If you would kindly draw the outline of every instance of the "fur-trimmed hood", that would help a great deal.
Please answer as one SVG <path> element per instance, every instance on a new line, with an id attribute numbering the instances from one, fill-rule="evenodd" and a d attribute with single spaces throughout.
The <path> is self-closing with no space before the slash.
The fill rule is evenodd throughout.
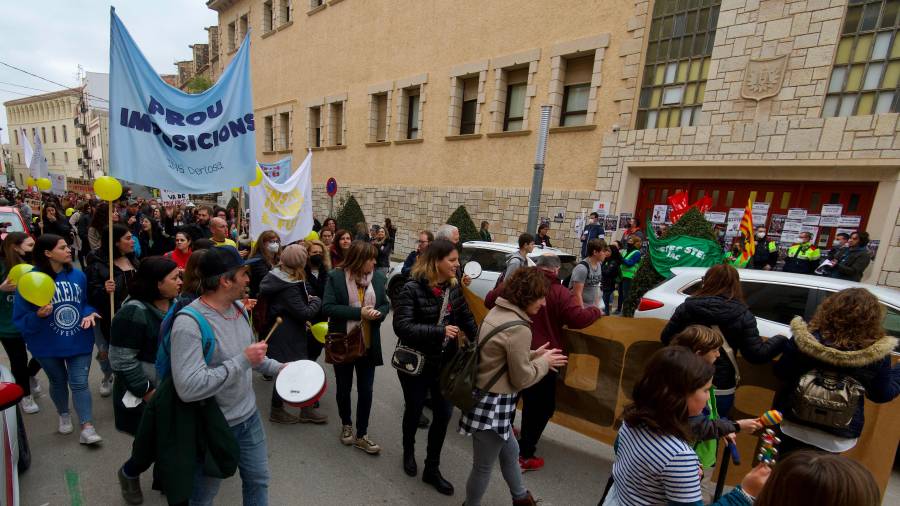
<path id="1" fill-rule="evenodd" d="M 809 331 L 807 324 L 799 315 L 790 322 L 794 341 L 798 349 L 803 353 L 831 365 L 844 368 L 855 367 L 862 367 L 878 361 L 889 355 L 897 346 L 898 342 L 897 338 L 886 336 L 879 339 L 869 346 L 860 350 L 844 351 L 829 347 L 820 342 L 818 338 Z"/>

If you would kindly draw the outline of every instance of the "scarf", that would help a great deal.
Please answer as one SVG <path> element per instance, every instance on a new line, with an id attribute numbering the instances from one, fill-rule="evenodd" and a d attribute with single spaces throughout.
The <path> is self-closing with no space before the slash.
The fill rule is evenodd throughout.
<path id="1" fill-rule="evenodd" d="M 360 308 L 365 306 L 374 307 L 376 303 L 376 296 L 371 282 L 374 273 L 370 273 L 362 278 L 357 278 L 347 271 L 345 271 L 345 279 L 348 290 L 349 306 Z M 367 349 L 370 347 L 370 329 L 368 320 L 348 320 L 346 331 L 348 335 L 355 327 L 362 325 L 362 330 Z"/>

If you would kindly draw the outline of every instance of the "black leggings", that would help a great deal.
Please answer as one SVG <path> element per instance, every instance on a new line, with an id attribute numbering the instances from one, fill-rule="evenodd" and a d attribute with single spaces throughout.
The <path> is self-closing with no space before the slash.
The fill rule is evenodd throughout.
<path id="1" fill-rule="evenodd" d="M 30 385 L 30 378 L 34 376 L 41 370 L 41 366 L 36 359 L 32 357 L 29 361 L 25 343 L 21 337 L 9 337 L 0 339 L 10 361 L 11 370 L 16 382 L 24 391 L 26 396 L 31 394 Z"/>

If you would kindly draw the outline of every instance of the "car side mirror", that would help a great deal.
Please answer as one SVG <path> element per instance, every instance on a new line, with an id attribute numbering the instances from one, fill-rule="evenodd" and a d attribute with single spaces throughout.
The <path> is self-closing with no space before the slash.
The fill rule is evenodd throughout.
<path id="1" fill-rule="evenodd" d="M 0 411 L 1 411 L 16 405 L 24 396 L 24 391 L 17 383 L 0 382 Z"/>
<path id="2" fill-rule="evenodd" d="M 465 264 L 463 271 L 465 275 L 469 276 L 472 279 L 476 279 L 481 276 L 483 271 L 482 267 L 479 262 L 472 260 Z"/>

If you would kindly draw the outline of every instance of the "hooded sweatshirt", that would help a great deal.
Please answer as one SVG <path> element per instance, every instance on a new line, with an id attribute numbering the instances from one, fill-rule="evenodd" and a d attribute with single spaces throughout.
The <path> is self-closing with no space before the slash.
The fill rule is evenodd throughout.
<path id="1" fill-rule="evenodd" d="M 30 352 L 37 358 L 48 357 L 67 357 L 91 353 L 94 345 L 94 329 L 81 329 L 82 319 L 96 311 L 87 301 L 86 275 L 80 270 L 72 269 L 62 271 L 52 276 L 55 281 L 55 294 L 52 300 L 53 312 L 45 318 L 37 317 L 39 307 L 27 301 L 16 291 L 13 310 L 13 322 L 20 331 Z"/>
<path id="2" fill-rule="evenodd" d="M 267 353 L 269 357 L 282 362 L 288 362 L 308 358 L 306 323 L 315 318 L 321 308 L 322 302 L 320 298 L 310 298 L 305 282 L 301 280 L 295 280 L 276 266 L 265 276 L 260 284 L 259 297 L 268 301 L 268 321 L 273 324 L 276 317 L 282 317 L 282 323 L 271 336 Z"/>
<path id="3" fill-rule="evenodd" d="M 783 351 L 787 340 L 786 336 L 774 336 L 765 341 L 760 337 L 755 317 L 744 303 L 734 299 L 728 299 L 718 296 L 699 296 L 688 298 L 678 307 L 661 333 L 661 340 L 667 346 L 674 336 L 690 325 L 695 324 L 718 327 L 735 354 L 741 353 L 751 364 L 762 364 L 772 360 Z M 734 366 L 723 351 L 715 363 L 715 372 L 713 383 L 719 395 L 729 395 L 731 389 L 736 387 Z"/>

